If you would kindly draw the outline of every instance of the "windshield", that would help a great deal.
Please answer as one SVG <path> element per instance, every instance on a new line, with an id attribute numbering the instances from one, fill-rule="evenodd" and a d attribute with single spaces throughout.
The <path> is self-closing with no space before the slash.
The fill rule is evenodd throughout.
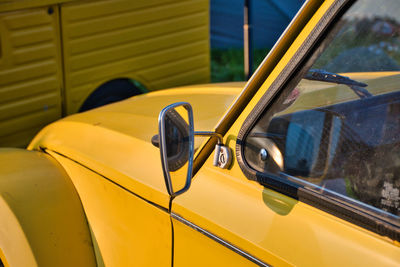
<path id="1" fill-rule="evenodd" d="M 245 139 L 244 151 L 246 160 L 250 166 L 259 172 L 270 174 L 308 186 L 313 186 L 325 194 L 331 193 L 361 204 L 395 217 L 398 222 L 400 214 L 400 18 L 400 0 L 359 0 L 347 11 L 317 48 L 309 69 L 305 69 L 303 79 L 296 85 L 288 86 L 262 115 Z"/>
<path id="2" fill-rule="evenodd" d="M 400 41 L 399 37 L 400 29 L 400 25 L 398 17 L 400 13 L 398 0 L 388 0 L 382 1 L 366 0 L 364 1 L 358 1 L 343 17 L 332 34 L 335 36 L 332 42 L 314 64 L 313 69 L 323 69 L 330 72 L 337 73 L 362 72 L 391 71 L 400 71 Z"/>

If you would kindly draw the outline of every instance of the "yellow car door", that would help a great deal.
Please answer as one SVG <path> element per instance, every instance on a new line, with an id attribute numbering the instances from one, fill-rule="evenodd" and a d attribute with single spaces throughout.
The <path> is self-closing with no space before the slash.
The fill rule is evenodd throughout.
<path id="1" fill-rule="evenodd" d="M 174 230 L 174 266 L 234 266 L 284 266 L 288 265 L 311 266 L 396 266 L 400 261 L 399 146 L 400 68 L 390 47 L 397 43 L 396 25 L 400 25 L 395 12 L 400 6 L 396 1 L 377 2 L 368 0 L 353 1 L 309 1 L 247 85 L 247 89 L 236 101 L 217 126 L 216 131 L 224 135 L 224 144 L 234 152 L 233 164 L 227 170 L 213 166 L 213 139 L 204 145 L 195 162 L 195 173 L 190 189 L 173 200 L 171 216 Z M 296 29 L 301 26 L 301 32 L 295 37 Z M 254 87 L 259 90 L 252 96 Z"/>

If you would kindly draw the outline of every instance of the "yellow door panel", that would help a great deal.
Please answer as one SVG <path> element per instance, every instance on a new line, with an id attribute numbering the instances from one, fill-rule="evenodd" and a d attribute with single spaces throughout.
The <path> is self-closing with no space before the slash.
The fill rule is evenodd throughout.
<path id="1" fill-rule="evenodd" d="M 0 141 L 0 146 L 23 146 L 27 145 L 31 137 L 43 126 L 61 117 L 61 73 L 59 35 L 59 15 L 56 6 L 29 9 L 18 11 L 0 13 Z"/>
<path id="2" fill-rule="evenodd" d="M 65 79 L 67 106 L 67 114 L 75 112 L 79 109 L 85 99 L 98 87 L 105 82 L 119 78 L 127 78 L 138 80 L 149 90 L 153 90 L 195 82 L 204 83 L 209 81 L 209 6 L 207 0 L 170 1 L 162 0 L 140 1 L 122 0 L 114 1 L 83 1 L 61 4 L 61 15 Z M 187 75 L 182 79 L 183 74 Z"/>
<path id="3" fill-rule="evenodd" d="M 173 218 L 174 231 L 174 235 L 181 237 L 174 240 L 174 266 L 179 267 L 183 267 L 190 266 L 194 267 L 211 266 L 217 266 L 221 267 L 225 266 L 229 267 L 242 266 L 257 266 L 256 264 L 229 249 L 217 242 L 209 238 L 204 238 L 203 234 L 196 230 Z"/>
<path id="4" fill-rule="evenodd" d="M 98 248 L 96 257 L 103 262 L 105 266 L 171 266 L 172 236 L 170 216 L 166 210 L 150 203 L 119 185 L 77 163 L 55 153 L 50 152 L 61 164 L 71 178 L 77 190 L 80 197 L 90 226 L 93 233 L 94 242 Z"/>
<path id="5" fill-rule="evenodd" d="M 237 165 L 230 171 L 219 169 L 213 166 L 211 158 L 196 176 L 189 191 L 174 200 L 172 212 L 203 229 L 236 246 L 269 265 L 278 266 L 290 265 L 303 266 L 367 266 L 372 263 L 381 266 L 396 266 L 400 260 L 400 247 L 394 246 L 391 241 L 308 205 L 276 192 L 265 188 L 257 183 L 249 180 L 242 174 Z M 189 249 L 189 245 L 175 247 L 175 261 L 179 262 L 192 257 L 201 257 L 207 259 L 222 257 L 228 262 L 230 258 L 228 253 L 219 254 L 218 250 L 203 250 L 203 254 L 198 255 L 196 250 Z M 192 241 L 184 235 L 183 231 L 175 231 L 175 243 Z M 205 234 L 196 239 L 210 239 Z"/>
<path id="6" fill-rule="evenodd" d="M 356 225 L 338 218 L 321 210 L 262 186 L 258 183 L 246 178 L 234 157 L 232 168 L 228 170 L 222 170 L 212 165 L 212 154 L 196 174 L 188 191 L 174 199 L 171 212 L 206 232 L 211 234 L 231 244 L 268 265 L 277 266 L 293 265 L 298 266 L 398 266 L 400 259 L 400 247 L 398 242 L 374 233 Z M 238 133 L 249 114 L 264 95 L 267 90 L 285 68 L 295 53 L 307 39 L 317 23 L 335 1 L 325 1 L 289 48 L 279 62 L 274 62 L 275 68 L 261 86 L 246 108 L 238 117 L 234 117 L 235 121 L 225 135 L 225 142 L 234 152 Z M 202 250 L 202 255 L 198 255 L 196 251 L 189 248 L 195 246 L 183 231 L 176 231 L 175 243 L 187 243 L 187 246 L 177 246 L 174 253 L 176 262 L 182 261 L 191 257 L 210 259 L 224 257 L 228 262 L 230 257 L 216 250 Z M 201 233 L 202 237 L 198 234 L 198 239 L 210 239 L 209 235 Z M 226 113 L 228 117 L 238 111 L 233 109 Z M 186 231 L 191 231 L 190 226 L 184 225 Z"/>

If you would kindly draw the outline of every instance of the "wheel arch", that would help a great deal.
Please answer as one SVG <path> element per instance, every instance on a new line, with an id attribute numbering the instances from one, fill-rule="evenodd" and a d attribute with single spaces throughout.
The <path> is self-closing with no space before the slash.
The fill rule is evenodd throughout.
<path id="1" fill-rule="evenodd" d="M 148 92 L 149 86 L 144 80 L 138 77 L 121 76 L 119 77 L 114 77 L 111 79 L 103 80 L 96 83 L 91 90 L 89 90 L 79 105 L 79 112 L 85 111 L 96 107 L 92 107 L 99 101 L 99 93 L 101 94 L 107 91 L 111 95 L 111 88 L 116 87 L 119 91 L 123 85 L 121 85 L 121 81 L 123 84 L 125 81 L 125 87 L 127 91 L 131 90 L 132 94 L 127 94 L 122 98 L 117 101 L 122 100 L 131 96 L 132 96 Z"/>
<path id="2" fill-rule="evenodd" d="M 70 179 L 60 165 L 51 157 L 45 153 L 15 149 L 0 149 L 0 256 L 5 266 L 96 266 L 96 260 L 89 227 L 78 195 Z"/>

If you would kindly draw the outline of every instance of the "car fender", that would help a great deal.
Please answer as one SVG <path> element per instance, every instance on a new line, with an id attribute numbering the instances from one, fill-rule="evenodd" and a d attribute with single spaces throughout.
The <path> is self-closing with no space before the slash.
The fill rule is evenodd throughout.
<path id="1" fill-rule="evenodd" d="M 41 152 L 18 149 L 0 149 L 0 256 L 4 266 L 96 266 L 96 260 L 90 230 L 78 195 L 73 184 L 60 164 L 50 156 Z"/>

